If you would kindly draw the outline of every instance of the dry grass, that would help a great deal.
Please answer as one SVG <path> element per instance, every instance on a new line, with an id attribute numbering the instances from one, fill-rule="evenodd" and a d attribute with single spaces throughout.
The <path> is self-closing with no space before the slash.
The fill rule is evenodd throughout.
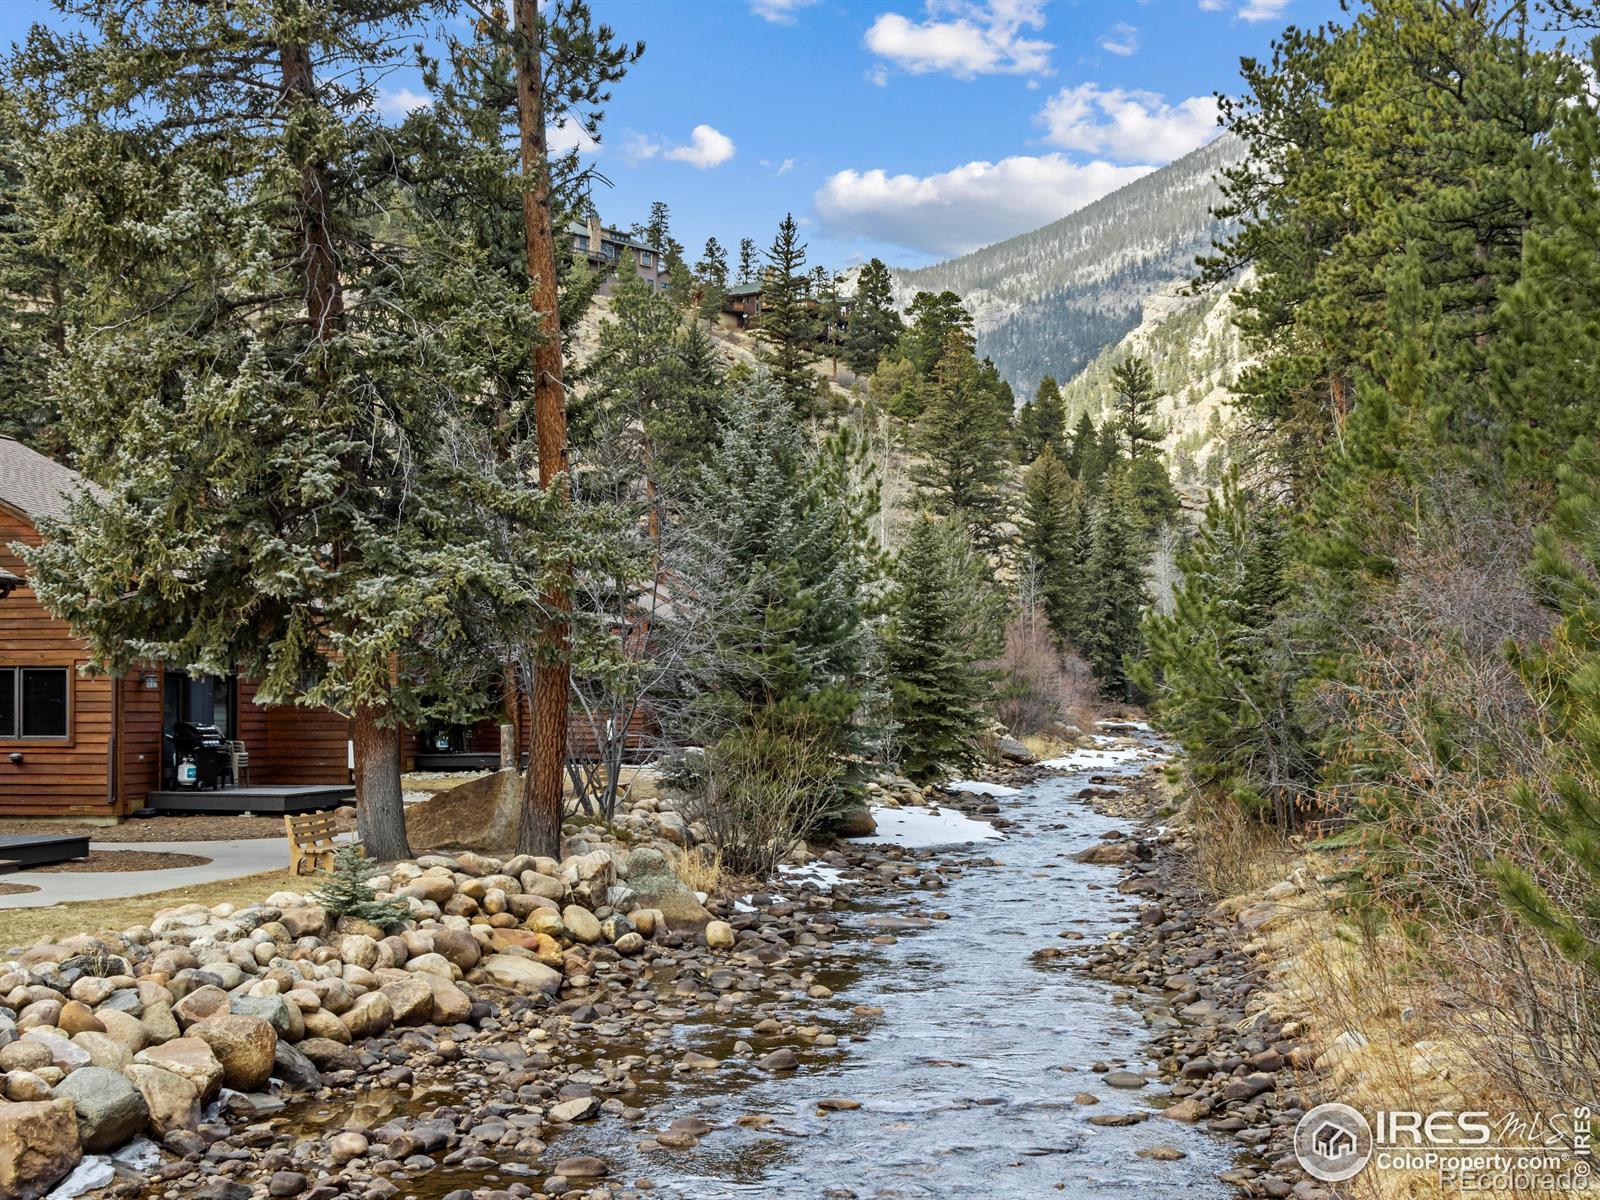
<path id="1" fill-rule="evenodd" d="M 1244 815 L 1236 805 L 1225 802 L 1213 805 L 1191 789 L 1183 802 L 1183 815 L 1193 830 L 1198 873 L 1209 892 L 1219 897 L 1233 897 L 1261 890 L 1287 877 L 1295 863 L 1296 849 L 1276 830 Z"/>
<path id="2" fill-rule="evenodd" d="M 80 934 L 123 929 L 147 923 L 158 910 L 191 903 L 211 906 L 226 902 L 241 906 L 261 900 L 279 890 L 306 891 L 315 884 L 310 876 L 296 878 L 279 869 L 241 878 L 118 900 L 104 900 L 59 904 L 47 907 L 0 909 L 0 951 Z"/>
<path id="3" fill-rule="evenodd" d="M 678 851 L 672 855 L 672 866 L 679 879 L 692 891 L 703 892 L 709 896 L 717 894 L 724 881 L 720 851 L 705 845 L 697 845 L 691 849 Z"/>

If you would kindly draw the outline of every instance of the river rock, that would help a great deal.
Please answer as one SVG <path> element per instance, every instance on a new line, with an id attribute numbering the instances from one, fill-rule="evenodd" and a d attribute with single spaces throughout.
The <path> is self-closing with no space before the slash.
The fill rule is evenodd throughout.
<path id="1" fill-rule="evenodd" d="M 154 1066 L 181 1075 L 196 1086 L 203 1101 L 211 1099 L 221 1087 L 224 1076 L 223 1066 L 214 1054 L 209 1044 L 197 1037 L 182 1037 L 142 1051 L 135 1055 L 134 1063 Z"/>
<path id="2" fill-rule="evenodd" d="M 87 1005 L 77 1000 L 70 1000 L 62 1006 L 57 1022 L 58 1027 L 70 1037 L 85 1032 L 105 1033 L 105 1026 Z"/>
<path id="3" fill-rule="evenodd" d="M 82 1153 L 73 1103 L 66 1098 L 49 1101 L 0 1105 L 0 1195 L 10 1200 L 35 1200 L 46 1193 L 79 1163 Z"/>
<path id="4" fill-rule="evenodd" d="M 574 939 L 585 944 L 593 944 L 599 940 L 602 933 L 600 923 L 589 910 L 577 905 L 569 905 L 562 910 L 562 923 Z"/>
<path id="5" fill-rule="evenodd" d="M 102 1033 L 86 1031 L 74 1036 L 73 1043 L 89 1055 L 90 1065 L 120 1072 L 132 1062 L 133 1054 L 126 1046 Z"/>
<path id="6" fill-rule="evenodd" d="M 390 980 L 381 986 L 380 993 L 388 998 L 391 1006 L 393 1023 L 397 1025 L 415 1025 L 428 1023 L 432 1019 L 433 999 L 434 993 L 426 981 L 414 976 L 404 979 Z"/>
<path id="7" fill-rule="evenodd" d="M 188 1032 L 190 1037 L 206 1043 L 222 1066 L 224 1083 L 236 1091 L 255 1091 L 264 1087 L 271 1074 L 278 1037 L 272 1026 L 265 1019 L 250 1015 L 229 1013 L 211 1017 L 192 1026 Z"/>
<path id="8" fill-rule="evenodd" d="M 161 1137 L 174 1130 L 197 1130 L 201 1117 L 200 1091 L 190 1080 L 171 1071 L 145 1064 L 136 1063 L 124 1068 L 123 1074 L 140 1093 L 148 1109 L 150 1129 Z"/>
<path id="9" fill-rule="evenodd" d="M 172 1006 L 172 1011 L 181 1028 L 186 1030 L 191 1026 L 210 1017 L 229 1011 L 230 996 L 223 988 L 213 985 L 206 985 L 189 992 Z"/>
<path id="10" fill-rule="evenodd" d="M 639 847 L 628 855 L 626 872 L 629 889 L 634 893 L 634 909 L 653 909 L 659 911 L 669 930 L 677 932 L 699 931 L 712 918 L 690 889 L 679 880 L 662 853 L 651 847 Z"/>
<path id="11" fill-rule="evenodd" d="M 554 969 L 532 959 L 505 954 L 493 954 L 484 959 L 480 966 L 494 983 L 511 990 L 522 992 L 542 992 L 551 996 L 560 990 L 563 975 Z"/>
<path id="12" fill-rule="evenodd" d="M 732 949 L 736 943 L 735 935 L 730 924 L 720 920 L 711 920 L 705 926 L 705 936 L 707 947 L 714 949 Z"/>
<path id="13" fill-rule="evenodd" d="M 87 1066 L 73 1072 L 55 1088 L 57 1097 L 73 1101 L 80 1141 L 87 1152 L 97 1153 L 113 1149 L 143 1130 L 149 1118 L 149 1110 L 139 1090 L 118 1071 L 96 1066 Z"/>
<path id="14" fill-rule="evenodd" d="M 597 1097 L 590 1096 L 576 1098 L 555 1104 L 549 1110 L 548 1114 L 551 1120 L 568 1123 L 592 1119 L 600 1113 L 601 1102 Z"/>
<path id="15" fill-rule="evenodd" d="M 389 997 L 382 991 L 368 993 L 358 998 L 353 1006 L 339 1016 L 352 1040 L 375 1036 L 387 1030 L 394 1022 L 394 1009 Z"/>

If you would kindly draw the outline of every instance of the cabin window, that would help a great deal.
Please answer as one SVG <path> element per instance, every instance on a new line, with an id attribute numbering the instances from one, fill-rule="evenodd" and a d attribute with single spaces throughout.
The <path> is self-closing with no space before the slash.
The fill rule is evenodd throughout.
<path id="1" fill-rule="evenodd" d="M 68 670 L 64 668 L 0 667 L 0 738 L 41 740 L 46 739 L 65 739 L 68 735 Z"/>
<path id="2" fill-rule="evenodd" d="M 641 265 L 648 267 L 652 265 L 652 255 L 650 251 L 640 251 L 639 256 Z"/>

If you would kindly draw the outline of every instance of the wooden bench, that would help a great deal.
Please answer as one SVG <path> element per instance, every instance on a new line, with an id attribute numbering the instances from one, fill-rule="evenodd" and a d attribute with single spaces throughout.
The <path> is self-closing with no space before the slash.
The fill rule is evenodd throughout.
<path id="1" fill-rule="evenodd" d="M 290 873 L 298 876 L 303 873 L 302 868 L 309 861 L 313 870 L 332 870 L 335 851 L 343 845 L 353 846 L 360 853 L 362 849 L 359 841 L 341 844 L 336 840 L 337 830 L 334 817 L 330 812 L 285 815 L 284 819 L 289 843 Z"/>

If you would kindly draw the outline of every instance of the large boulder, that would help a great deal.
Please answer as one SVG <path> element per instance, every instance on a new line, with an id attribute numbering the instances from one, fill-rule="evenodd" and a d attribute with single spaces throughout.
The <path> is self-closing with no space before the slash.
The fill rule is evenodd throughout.
<path id="1" fill-rule="evenodd" d="M 831 826 L 834 833 L 840 837 L 869 837 L 875 835 L 877 831 L 876 822 L 871 810 L 866 804 L 855 804 L 843 810 L 833 819 Z"/>
<path id="2" fill-rule="evenodd" d="M 563 925 L 574 940 L 587 944 L 592 944 L 598 941 L 602 934 L 600 922 L 589 910 L 577 905 L 568 905 L 561 913 Z"/>
<path id="3" fill-rule="evenodd" d="M 10 1200 L 35 1200 L 49 1191 L 79 1163 L 82 1153 L 73 1103 L 68 1099 L 25 1103 L 0 1103 L 0 1195 Z"/>
<path id="4" fill-rule="evenodd" d="M 223 1069 L 223 1080 L 228 1087 L 241 1091 L 256 1091 L 264 1087 L 271 1075 L 278 1035 L 266 1019 L 252 1015 L 227 1013 L 211 1017 L 192 1026 L 188 1032 L 189 1037 L 199 1039 L 208 1045 Z"/>
<path id="5" fill-rule="evenodd" d="M 157 1046 L 150 1047 L 135 1055 L 135 1064 L 151 1065 L 180 1075 L 196 1085 L 204 1102 L 216 1095 L 224 1080 L 224 1069 L 208 1043 L 197 1037 L 177 1038 Z"/>
<path id="6" fill-rule="evenodd" d="M 661 852 L 648 846 L 632 850 L 627 861 L 627 883 L 635 896 L 634 907 L 659 911 L 671 931 L 700 931 L 712 917 L 688 887 L 680 881 Z"/>
<path id="7" fill-rule="evenodd" d="M 550 996 L 559 991 L 563 978 L 560 972 L 533 959 L 509 954 L 491 954 L 481 961 L 480 967 L 493 982 L 510 990 L 522 992 L 542 992 Z"/>
<path id="8" fill-rule="evenodd" d="M 200 1090 L 191 1080 L 172 1071 L 146 1064 L 136 1063 L 124 1068 L 123 1074 L 142 1096 L 148 1109 L 150 1130 L 160 1138 L 174 1130 L 197 1130 L 201 1117 Z"/>
<path id="9" fill-rule="evenodd" d="M 521 812 L 521 777 L 515 770 L 505 769 L 439 793 L 406 809 L 406 827 L 409 844 L 418 852 L 456 847 L 486 849 L 514 846 Z"/>
<path id="10" fill-rule="evenodd" d="M 431 1019 L 433 1004 L 433 992 L 425 980 L 412 976 L 404 979 L 395 979 L 384 983 L 379 990 L 390 1001 L 393 1022 L 398 1025 L 418 1025 L 428 1023 Z"/>
<path id="11" fill-rule="evenodd" d="M 139 1090 L 121 1072 L 102 1067 L 89 1066 L 70 1073 L 55 1089 L 56 1097 L 70 1100 L 74 1105 L 80 1142 L 86 1151 L 97 1153 L 113 1149 L 143 1131 L 149 1117 L 149 1109 Z"/>
<path id="12" fill-rule="evenodd" d="M 360 997 L 350 1009 L 340 1015 L 340 1021 L 345 1025 L 351 1039 L 359 1039 L 379 1035 L 394 1023 L 394 1009 L 389 997 L 381 991 L 367 993 Z"/>

